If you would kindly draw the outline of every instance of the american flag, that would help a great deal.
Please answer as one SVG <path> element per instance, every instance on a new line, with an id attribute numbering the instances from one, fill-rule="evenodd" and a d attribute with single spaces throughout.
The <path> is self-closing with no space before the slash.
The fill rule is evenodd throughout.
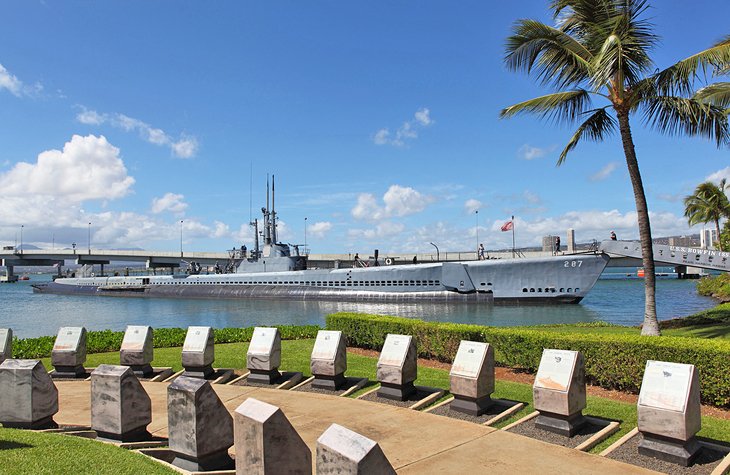
<path id="1" fill-rule="evenodd" d="M 501 231 L 505 232 L 513 229 L 513 221 L 510 220 L 503 225 L 501 227 Z"/>

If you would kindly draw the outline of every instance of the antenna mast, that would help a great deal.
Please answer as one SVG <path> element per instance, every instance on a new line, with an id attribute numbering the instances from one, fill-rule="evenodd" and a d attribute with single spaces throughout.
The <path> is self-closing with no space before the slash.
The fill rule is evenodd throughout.
<path id="1" fill-rule="evenodd" d="M 271 235 L 272 241 L 275 245 L 277 242 L 277 233 L 276 222 L 275 199 L 275 175 L 272 175 L 272 198 L 271 221 Z"/>

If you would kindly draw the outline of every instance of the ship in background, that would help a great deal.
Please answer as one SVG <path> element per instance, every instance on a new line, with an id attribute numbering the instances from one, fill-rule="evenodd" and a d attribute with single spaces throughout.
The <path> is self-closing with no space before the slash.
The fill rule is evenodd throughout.
<path id="1" fill-rule="evenodd" d="M 252 221 L 255 238 L 254 249 L 247 251 L 244 246 L 232 256 L 223 273 L 204 274 L 194 267 L 186 274 L 151 276 L 83 276 L 57 279 L 53 282 L 34 284 L 34 292 L 43 293 L 129 297 L 218 298 L 247 299 L 252 298 L 277 299 L 388 302 L 463 302 L 523 304 L 532 303 L 579 303 L 593 287 L 609 261 L 608 255 L 598 251 L 576 254 L 535 258 L 387 265 L 378 258 L 378 253 L 367 262 L 356 260 L 353 268 L 307 269 L 307 256 L 301 254 L 298 247 L 279 242 L 277 238 L 277 214 L 275 210 L 275 191 L 272 179 L 271 204 L 269 209 L 269 188 L 267 183 L 266 207 L 262 208 L 262 222 Z M 263 229 L 259 234 L 259 223 Z"/>

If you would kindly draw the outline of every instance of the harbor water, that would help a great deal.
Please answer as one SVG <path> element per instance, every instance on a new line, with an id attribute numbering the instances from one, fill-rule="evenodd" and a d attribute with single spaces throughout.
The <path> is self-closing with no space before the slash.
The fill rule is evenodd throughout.
<path id="1" fill-rule="evenodd" d="M 31 284 L 51 278 L 46 275 L 30 275 L 32 280 L 0 285 L 0 327 L 10 327 L 19 338 L 55 335 L 61 326 L 84 326 L 89 330 L 124 330 L 128 324 L 149 325 L 156 327 L 186 327 L 192 325 L 205 325 L 219 328 L 228 327 L 323 324 L 326 314 L 343 311 L 352 311 L 417 318 L 429 321 L 443 321 L 498 326 L 511 326 L 602 321 L 624 325 L 639 325 L 643 320 L 644 292 L 643 280 L 635 277 L 636 269 L 613 268 L 606 272 L 585 299 L 578 305 L 509 306 L 474 304 L 436 304 L 418 303 L 394 304 L 345 302 L 246 300 L 206 300 L 94 297 L 42 294 L 33 294 Z M 660 320 L 684 316 L 715 306 L 716 302 L 711 298 L 699 296 L 695 289 L 696 281 L 667 276 L 657 278 L 657 309 Z"/>

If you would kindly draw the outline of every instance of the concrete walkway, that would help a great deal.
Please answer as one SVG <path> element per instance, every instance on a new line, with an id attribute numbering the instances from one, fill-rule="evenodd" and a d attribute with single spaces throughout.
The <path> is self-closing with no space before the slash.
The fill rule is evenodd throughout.
<path id="1" fill-rule="evenodd" d="M 314 451 L 317 439 L 330 425 L 335 422 L 378 442 L 393 466 L 401 474 L 446 473 L 507 473 L 511 475 L 527 473 L 554 474 L 584 474 L 588 473 L 623 474 L 656 473 L 597 456 L 553 445 L 499 430 L 449 418 L 378 403 L 306 392 L 297 392 L 237 386 L 213 385 L 216 392 L 231 412 L 250 396 L 280 407 L 308 446 Z M 60 424 L 90 425 L 90 382 L 57 382 L 60 410 L 54 419 Z M 167 436 L 167 383 L 142 383 L 152 400 L 152 423 L 147 427 L 155 436 Z"/>

